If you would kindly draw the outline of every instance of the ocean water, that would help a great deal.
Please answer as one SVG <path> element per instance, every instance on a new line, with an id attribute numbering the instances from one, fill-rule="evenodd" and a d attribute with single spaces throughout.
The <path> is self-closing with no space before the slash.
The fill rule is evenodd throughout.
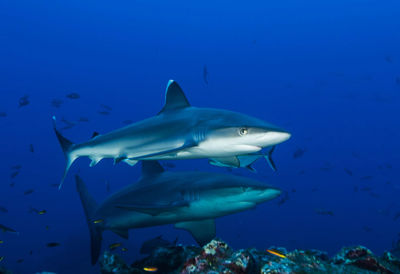
<path id="1" fill-rule="evenodd" d="M 295 0 L 273 1 L 46 1 L 19 1 L 1 0 L 0 5 L 0 136 L 1 155 L 0 176 L 0 205 L 9 212 L 0 211 L 0 224 L 16 229 L 20 234 L 0 233 L 0 256 L 5 256 L 0 264 L 17 273 L 52 271 L 59 273 L 98 273 L 99 267 L 90 265 L 90 237 L 72 175 L 79 172 L 95 199 L 101 201 L 108 196 L 106 180 L 112 192 L 136 181 L 140 175 L 140 165 L 130 167 L 124 164 L 113 166 L 112 160 L 104 160 L 91 169 L 87 157 L 74 162 L 61 191 L 52 185 L 60 182 L 65 162 L 63 154 L 52 128 L 52 115 L 57 116 L 59 126 L 66 137 L 75 142 L 81 142 L 90 138 L 93 132 L 105 133 L 123 126 L 125 120 L 138 121 L 156 114 L 163 107 L 165 87 L 169 79 L 174 79 L 180 84 L 193 106 L 229 109 L 257 117 L 284 128 L 292 133 L 291 139 L 277 146 L 273 156 L 279 171 L 273 172 L 262 159 L 254 164 L 259 173 L 210 166 L 206 160 L 162 161 L 172 171 L 195 170 L 232 173 L 257 179 L 280 188 L 286 192 L 281 197 L 263 204 L 252 210 L 217 219 L 217 235 L 235 248 L 283 246 L 290 250 L 315 248 L 333 253 L 348 245 L 365 245 L 377 254 L 392 248 L 392 243 L 400 237 L 400 184 L 398 172 L 400 161 L 400 2 L 393 0 L 303 1 Z M 190 234 L 169 226 L 130 230 L 130 240 L 122 242 L 129 250 L 121 255 L 130 262 L 140 258 L 139 250 L 143 241 L 161 235 L 172 241 L 178 237 L 178 244 L 196 244 Z M 103 247 L 122 240 L 108 231 L 104 235 Z M 45 245 L 56 241 L 60 246 L 50 248 Z M 80 94 L 77 100 L 66 96 L 72 93 Z M 33 213 L 31 209 L 46 210 L 45 214 Z M 15 168 L 21 166 L 17 175 Z"/>

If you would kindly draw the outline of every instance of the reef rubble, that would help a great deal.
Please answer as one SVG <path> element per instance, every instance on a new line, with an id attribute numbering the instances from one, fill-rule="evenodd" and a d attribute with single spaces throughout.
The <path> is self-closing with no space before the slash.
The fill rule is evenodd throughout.
<path id="1" fill-rule="evenodd" d="M 124 262 L 119 256 L 108 251 L 104 252 L 100 259 L 101 273 L 105 274 L 118 273 L 128 274 L 135 273 L 179 273 L 183 274 L 200 273 L 214 274 L 219 273 L 233 274 L 254 273 L 270 274 L 287 273 L 400 273 L 400 260 L 387 251 L 380 257 L 375 255 L 368 249 L 362 246 L 344 247 L 334 256 L 330 257 L 324 252 L 316 250 L 294 250 L 289 252 L 284 248 L 272 247 L 267 250 L 247 249 L 234 250 L 222 240 L 214 239 L 203 247 L 187 246 L 182 245 L 158 248 L 149 256 L 130 265 Z"/>

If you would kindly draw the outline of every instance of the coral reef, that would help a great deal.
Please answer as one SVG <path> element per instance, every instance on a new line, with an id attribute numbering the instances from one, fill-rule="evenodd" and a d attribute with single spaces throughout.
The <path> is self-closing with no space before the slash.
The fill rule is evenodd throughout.
<path id="1" fill-rule="evenodd" d="M 243 249 L 235 251 L 224 242 L 216 238 L 201 248 L 192 246 L 174 246 L 157 248 L 150 256 L 135 262 L 129 266 L 117 255 L 106 252 L 102 256 L 100 264 L 102 273 L 106 274 L 111 273 L 179 273 L 183 274 L 198 273 L 220 273 L 233 274 L 256 273 L 269 273 L 273 274 L 284 273 L 400 273 L 400 259 L 396 258 L 390 252 L 386 252 L 380 257 L 376 256 L 367 248 L 360 246 L 342 248 L 336 255 L 331 258 L 324 252 L 316 250 L 296 250 L 289 252 L 285 248 L 272 247 L 267 250 Z"/>

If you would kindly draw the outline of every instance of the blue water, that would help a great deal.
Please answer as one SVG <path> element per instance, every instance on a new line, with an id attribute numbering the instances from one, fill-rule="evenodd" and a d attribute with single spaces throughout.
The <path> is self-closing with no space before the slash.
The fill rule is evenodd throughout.
<path id="1" fill-rule="evenodd" d="M 138 121 L 156 114 L 163 107 L 165 86 L 170 78 L 178 81 L 193 106 L 229 109 L 252 115 L 287 129 L 292 133 L 291 139 L 277 147 L 273 157 L 279 169 L 275 174 L 262 159 L 256 162 L 257 175 L 240 169 L 233 173 L 255 178 L 281 188 L 287 192 L 288 200 L 279 206 L 280 198 L 266 203 L 253 210 L 217 219 L 217 235 L 236 248 L 256 247 L 262 249 L 272 245 L 303 249 L 314 248 L 336 253 L 342 246 L 363 244 L 377 254 L 390 249 L 400 230 L 400 219 L 394 218 L 400 210 L 400 183 L 398 171 L 400 164 L 400 58 L 400 2 L 393 0 L 302 1 L 296 0 L 272 1 L 103 1 L 20 1 L 2 0 L 0 4 L 0 111 L 7 115 L 0 118 L 1 163 L 0 168 L 0 205 L 8 209 L 7 213 L 0 212 L 0 223 L 18 230 L 20 235 L 0 233 L 0 256 L 6 256 L 0 264 L 18 273 L 32 273 L 45 270 L 60 273 L 95 273 L 99 266 L 91 267 L 89 234 L 79 199 L 75 189 L 73 174 L 79 172 L 98 202 L 108 196 L 105 181 L 110 181 L 111 192 L 136 181 L 140 174 L 140 165 L 130 167 L 124 164 L 113 166 L 112 160 L 104 160 L 91 169 L 87 157 L 75 162 L 61 191 L 51 185 L 59 182 L 64 168 L 64 157 L 52 129 L 51 115 L 77 123 L 73 128 L 62 131 L 66 137 L 76 142 L 86 141 L 94 131 L 104 133 L 123 126 L 125 120 Z M 188 232 L 165 226 L 131 230 L 129 241 L 122 241 L 129 251 L 121 255 L 129 262 L 140 258 L 139 249 L 143 241 L 161 234 L 171 241 L 178 237 L 181 244 L 195 244 Z M 229 171 L 208 165 L 207 160 L 174 161 L 175 170 Z M 105 232 L 103 246 L 122 240 L 109 232 Z M 11 180 L 11 166 L 21 165 L 20 173 Z M 28 213 L 30 207 L 48 210 L 44 215 Z M 112 108 L 110 115 L 100 115 L 102 103 Z M 18 100 L 27 94 L 30 104 L 19 107 Z M 50 105 L 53 99 L 63 99 L 60 109 Z M 65 96 L 73 91 L 81 95 L 79 99 L 70 99 Z M 60 247 L 46 248 L 47 242 L 60 242 Z M 317 210 L 332 211 L 334 216 L 317 214 Z M 303 156 L 294 158 L 294 153 L 299 149 L 305 150 Z M 203 78 L 204 65 L 208 72 L 208 85 Z M 76 122 L 81 117 L 87 117 L 90 122 Z M 35 189 L 31 195 L 23 195 L 27 189 Z M 344 169 L 352 171 L 351 177 Z"/>

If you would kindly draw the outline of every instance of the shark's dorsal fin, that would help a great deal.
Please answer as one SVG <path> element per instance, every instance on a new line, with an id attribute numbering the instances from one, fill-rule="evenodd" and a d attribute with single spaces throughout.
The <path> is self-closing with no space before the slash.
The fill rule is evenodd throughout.
<path id="1" fill-rule="evenodd" d="M 142 161 L 142 175 L 143 177 L 147 176 L 151 176 L 159 174 L 163 172 L 164 172 L 164 168 L 160 165 L 158 161 L 152 160 L 144 160 L 146 161 Z"/>
<path id="2" fill-rule="evenodd" d="M 171 79 L 168 83 L 166 90 L 165 99 L 165 104 L 163 108 L 159 113 L 159 114 L 164 112 L 167 111 L 179 109 L 188 107 L 191 105 L 190 104 L 181 88 L 176 81 L 172 80 Z"/>

